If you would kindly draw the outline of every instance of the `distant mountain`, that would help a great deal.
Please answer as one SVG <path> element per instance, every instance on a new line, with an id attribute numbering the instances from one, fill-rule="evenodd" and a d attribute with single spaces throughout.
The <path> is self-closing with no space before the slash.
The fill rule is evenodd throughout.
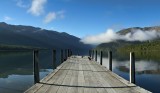
<path id="1" fill-rule="evenodd" d="M 55 48 L 60 49 L 64 48 L 79 49 L 87 49 L 91 48 L 90 45 L 87 45 L 80 42 L 80 38 L 76 37 L 72 35 L 66 34 L 68 33 L 62 32 L 62 33 L 50 30 L 47 30 L 35 27 L 30 26 L 16 25 L 12 25 L 2 22 L 0 22 L 0 45 L 8 45 L 25 46 L 37 47 L 46 48 Z"/>
<path id="2" fill-rule="evenodd" d="M 131 28 L 123 29 L 117 32 L 118 33 L 122 35 L 124 35 L 131 32 L 135 30 L 148 31 L 154 31 L 152 30 L 159 31 L 160 33 L 160 26 L 155 26 L 153 27 L 145 27 L 143 28 L 139 27 L 135 27 Z"/>
<path id="3" fill-rule="evenodd" d="M 96 48 L 96 49 L 107 50 L 118 51 L 116 50 L 128 51 L 132 51 L 130 50 L 134 51 L 138 51 L 150 49 L 151 50 L 155 50 L 154 48 L 159 49 L 160 49 L 160 48 L 156 48 L 158 47 L 157 46 L 155 48 L 155 44 L 158 44 L 158 46 L 159 47 L 160 43 L 160 38 L 156 38 L 156 39 L 149 41 L 139 42 L 141 41 L 131 41 L 133 42 L 129 41 L 119 40 L 107 43 L 103 43 L 98 45 Z M 129 28 L 118 31 L 117 33 L 121 35 L 126 35 L 128 33 L 135 33 L 133 32 L 137 30 L 146 31 L 155 31 L 160 32 L 160 26 L 155 26 L 153 27 L 146 27 L 142 28 L 138 27 Z"/>

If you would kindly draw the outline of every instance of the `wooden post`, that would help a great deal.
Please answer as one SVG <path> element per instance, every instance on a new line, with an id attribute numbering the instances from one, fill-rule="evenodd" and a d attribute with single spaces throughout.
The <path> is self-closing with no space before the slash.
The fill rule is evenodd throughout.
<path id="1" fill-rule="evenodd" d="M 33 53 L 33 67 L 34 77 L 34 81 L 35 85 L 37 82 L 38 84 L 40 80 L 39 75 L 39 57 L 38 59 L 39 55 L 38 56 L 39 52 L 38 50 L 34 50 Z"/>
<path id="2" fill-rule="evenodd" d="M 64 59 L 63 56 L 63 49 L 61 49 L 61 62 L 62 64 Z"/>
<path id="3" fill-rule="evenodd" d="M 89 50 L 89 57 L 91 57 L 91 50 Z"/>
<path id="4" fill-rule="evenodd" d="M 130 52 L 130 83 L 135 83 L 135 56 L 134 52 Z"/>
<path id="5" fill-rule="evenodd" d="M 97 61 L 97 49 L 95 52 L 95 61 Z"/>
<path id="6" fill-rule="evenodd" d="M 109 64 L 109 70 L 112 71 L 112 51 L 110 51 L 108 52 Z"/>
<path id="7" fill-rule="evenodd" d="M 52 58 L 53 62 L 53 69 L 57 68 L 56 67 L 56 50 L 51 51 L 54 53 L 52 53 L 53 55 L 53 60 Z"/>
<path id="8" fill-rule="evenodd" d="M 70 49 L 68 49 L 68 57 L 70 57 Z"/>
<path id="9" fill-rule="evenodd" d="M 67 60 L 67 49 L 65 49 L 64 53 L 65 51 L 65 56 L 64 60 Z"/>
<path id="10" fill-rule="evenodd" d="M 72 56 L 72 49 L 70 52 L 70 56 Z"/>
<path id="11" fill-rule="evenodd" d="M 69 49 L 67 49 L 67 57 L 70 57 L 69 53 Z"/>
<path id="12" fill-rule="evenodd" d="M 91 59 L 93 59 L 93 50 L 91 50 Z"/>
<path id="13" fill-rule="evenodd" d="M 94 59 L 94 50 L 91 51 L 93 51 L 92 54 L 92 59 Z"/>
<path id="14" fill-rule="evenodd" d="M 103 53 L 104 52 L 100 51 L 100 65 L 102 65 L 102 61 Z"/>

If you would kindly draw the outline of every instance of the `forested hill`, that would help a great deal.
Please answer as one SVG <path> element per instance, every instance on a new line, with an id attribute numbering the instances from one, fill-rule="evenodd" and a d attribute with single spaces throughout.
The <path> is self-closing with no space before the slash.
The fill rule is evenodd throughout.
<path id="1" fill-rule="evenodd" d="M 63 48 L 80 49 L 88 49 L 92 47 L 89 45 L 84 44 L 80 42 L 80 38 L 76 37 L 72 35 L 70 35 L 64 32 L 61 33 L 56 31 L 48 30 L 35 27 L 30 26 L 16 25 L 12 25 L 2 22 L 0 22 L 0 45 L 7 45 L 24 46 L 34 47 L 49 48 L 59 48 L 59 49 Z"/>
<path id="2" fill-rule="evenodd" d="M 97 49 L 105 50 L 120 51 L 156 51 L 158 50 L 159 52 L 160 48 L 160 37 L 158 37 L 152 40 L 144 41 L 131 41 L 119 40 L 107 43 L 103 43 L 98 45 L 96 48 Z M 153 31 L 160 32 L 160 26 L 157 26 L 153 27 L 146 27 L 142 28 L 138 27 L 130 28 L 121 30 L 118 32 L 117 33 L 121 35 L 125 35 L 129 33 L 134 33 L 133 31 L 139 30 L 142 31 Z"/>

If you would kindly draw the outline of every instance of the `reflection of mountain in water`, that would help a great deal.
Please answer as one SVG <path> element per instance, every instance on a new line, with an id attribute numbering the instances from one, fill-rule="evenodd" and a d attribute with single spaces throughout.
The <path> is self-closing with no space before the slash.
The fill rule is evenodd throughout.
<path id="1" fill-rule="evenodd" d="M 140 61 L 136 61 L 135 65 L 136 73 L 139 74 L 160 74 L 160 63 L 153 61 L 149 60 L 151 61 L 142 60 Z M 114 62 L 114 69 L 117 69 L 124 72 L 129 72 L 129 61 L 122 61 L 124 62 L 118 61 L 120 62 Z"/>
<path id="2" fill-rule="evenodd" d="M 33 56 L 32 52 L 1 52 L 0 55 L 0 78 L 5 78 L 9 76 L 7 75 L 32 75 L 33 73 Z M 46 51 L 44 52 L 40 52 L 40 61 L 39 66 L 40 64 L 40 69 L 45 69 L 52 68 L 52 63 L 51 52 Z"/>

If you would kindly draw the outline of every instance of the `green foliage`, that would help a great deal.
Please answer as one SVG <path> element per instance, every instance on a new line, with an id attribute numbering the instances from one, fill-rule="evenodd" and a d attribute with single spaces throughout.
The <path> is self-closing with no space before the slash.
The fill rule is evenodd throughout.
<path id="1" fill-rule="evenodd" d="M 154 40 L 156 41 L 152 41 L 144 42 L 140 44 L 135 44 L 127 45 L 120 47 L 117 48 L 118 51 L 132 51 L 136 52 L 140 51 L 138 52 L 145 51 L 160 51 L 160 40 Z"/>

